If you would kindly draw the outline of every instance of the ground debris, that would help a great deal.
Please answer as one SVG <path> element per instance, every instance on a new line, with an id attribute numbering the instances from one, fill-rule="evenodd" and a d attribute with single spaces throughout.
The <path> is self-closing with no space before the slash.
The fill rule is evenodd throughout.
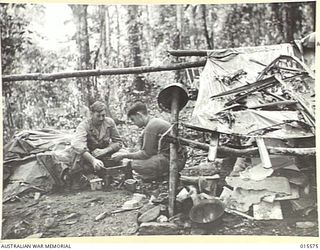
<path id="1" fill-rule="evenodd" d="M 95 217 L 94 221 L 98 221 L 103 219 L 109 215 L 110 215 L 110 212 L 106 211 L 102 213 L 101 213 Z"/>
<path id="2" fill-rule="evenodd" d="M 81 215 L 78 213 L 72 213 L 68 215 L 61 220 L 66 220 L 78 217 Z"/>
<path id="3" fill-rule="evenodd" d="M 66 225 L 72 225 L 78 222 L 78 220 L 70 220 L 72 221 L 67 221 L 63 223 Z"/>
<path id="4" fill-rule="evenodd" d="M 53 218 L 46 218 L 44 222 L 44 227 L 47 228 L 52 228 L 58 225 L 57 221 Z"/>

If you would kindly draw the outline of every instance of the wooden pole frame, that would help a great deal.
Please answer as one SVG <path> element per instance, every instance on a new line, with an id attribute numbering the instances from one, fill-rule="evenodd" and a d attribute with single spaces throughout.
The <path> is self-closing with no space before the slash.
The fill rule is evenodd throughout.
<path id="1" fill-rule="evenodd" d="M 138 74 L 154 72 L 167 71 L 178 70 L 187 68 L 202 67 L 206 65 L 206 58 L 198 61 L 192 62 L 187 62 L 167 65 L 157 66 L 146 66 L 138 67 L 118 68 L 102 69 L 94 70 L 82 70 L 66 72 L 51 73 L 47 74 L 41 73 L 19 74 L 15 75 L 2 75 L 2 81 L 5 82 L 20 81 L 37 80 L 50 81 L 54 81 L 58 79 L 78 77 L 86 77 L 93 76 L 110 75 L 133 74 Z"/>
<path id="2" fill-rule="evenodd" d="M 252 147 L 244 149 L 238 149 L 225 146 L 219 146 L 217 150 L 217 156 L 220 158 L 233 156 L 234 157 L 259 157 L 259 152 L 258 147 Z M 270 155 L 276 155 L 299 156 L 316 156 L 316 147 L 304 148 L 294 148 L 274 147 L 266 146 L 267 150 Z M 168 135 L 164 138 L 171 143 L 175 143 L 191 147 L 200 149 L 205 151 L 209 151 L 210 145 L 208 144 L 195 141 L 179 137 L 175 137 Z"/>
<path id="3" fill-rule="evenodd" d="M 170 217 L 174 216 L 175 212 L 175 208 L 176 194 L 178 178 L 178 167 L 177 163 L 178 159 L 178 145 L 175 143 L 170 143 L 170 159 L 169 180 L 169 190 L 168 194 L 169 200 L 168 209 L 169 215 Z M 173 89 L 172 97 L 171 110 L 171 121 L 173 125 L 171 132 L 171 136 L 173 137 L 177 137 L 178 135 L 179 110 L 179 94 L 178 89 Z"/>

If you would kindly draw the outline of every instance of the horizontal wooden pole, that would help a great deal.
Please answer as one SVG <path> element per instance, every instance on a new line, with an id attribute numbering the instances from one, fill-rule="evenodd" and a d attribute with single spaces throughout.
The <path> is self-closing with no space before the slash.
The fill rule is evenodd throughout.
<path id="1" fill-rule="evenodd" d="M 178 57 L 191 56 L 200 56 L 204 57 L 207 56 L 208 51 L 206 50 L 167 50 L 167 51 L 170 55 Z"/>
<path id="2" fill-rule="evenodd" d="M 266 147 L 270 155 L 276 155 L 299 156 L 315 156 L 316 152 L 316 147 L 308 148 L 293 148 L 271 147 Z M 257 147 L 253 147 L 245 149 L 237 149 L 224 146 L 218 146 L 218 157 L 226 157 L 230 156 L 235 157 L 259 157 L 259 152 Z M 191 140 L 178 137 L 174 138 L 168 135 L 167 134 L 166 139 L 173 143 L 179 143 L 183 145 L 200 149 L 205 151 L 209 151 L 209 144 L 199 142 Z"/>
<path id="3" fill-rule="evenodd" d="M 202 67 L 206 65 L 206 59 L 204 59 L 194 62 L 187 62 L 175 64 L 160 66 L 144 66 L 140 67 L 118 68 L 105 69 L 91 70 L 82 70 L 67 72 L 62 72 L 45 74 L 39 73 L 22 74 L 12 75 L 2 75 L 2 81 L 4 82 L 19 81 L 36 80 L 53 81 L 59 79 L 65 78 L 80 77 L 84 77 L 106 75 L 110 75 L 133 74 L 139 74 L 153 72 L 165 71 L 178 70 L 187 68 Z"/>

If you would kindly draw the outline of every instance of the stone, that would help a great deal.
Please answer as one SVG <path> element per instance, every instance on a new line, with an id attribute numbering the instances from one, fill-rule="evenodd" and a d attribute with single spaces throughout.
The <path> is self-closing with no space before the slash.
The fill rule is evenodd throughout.
<path id="1" fill-rule="evenodd" d="M 138 231 L 138 235 L 175 235 L 179 234 L 179 230 L 178 226 L 173 223 L 167 222 L 146 222 L 141 224 Z"/>
<path id="2" fill-rule="evenodd" d="M 132 199 L 137 201 L 140 202 L 146 199 L 146 195 L 138 193 L 134 193 Z"/>
<path id="3" fill-rule="evenodd" d="M 139 215 L 138 222 L 140 222 L 141 223 L 153 221 L 154 220 L 160 215 L 161 207 L 160 205 L 159 205 L 155 207 L 151 209 L 150 209 L 145 212 L 140 216 Z"/>
<path id="4" fill-rule="evenodd" d="M 147 203 L 146 205 L 145 203 L 141 209 L 139 209 L 139 215 L 140 215 L 151 209 L 155 207 L 155 205 L 151 203 Z"/>
<path id="5" fill-rule="evenodd" d="M 168 218 L 166 216 L 162 215 L 161 215 L 157 218 L 157 222 L 168 222 Z"/>

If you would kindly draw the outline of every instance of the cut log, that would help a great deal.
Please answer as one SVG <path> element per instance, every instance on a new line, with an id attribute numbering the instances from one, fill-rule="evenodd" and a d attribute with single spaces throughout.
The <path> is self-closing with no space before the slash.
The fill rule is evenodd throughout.
<path id="1" fill-rule="evenodd" d="M 102 69 L 94 70 L 82 70 L 67 72 L 49 73 L 51 74 L 39 73 L 22 74 L 12 75 L 2 75 L 2 82 L 18 81 L 37 80 L 49 81 L 53 81 L 59 79 L 77 77 L 99 76 L 102 75 L 110 75 L 133 74 L 139 74 L 152 72 L 167 71 L 183 69 L 187 68 L 200 67 L 205 66 L 206 60 L 205 59 L 194 62 L 189 62 L 169 65 L 153 67 L 155 66 L 130 67 L 128 68 Z"/>

